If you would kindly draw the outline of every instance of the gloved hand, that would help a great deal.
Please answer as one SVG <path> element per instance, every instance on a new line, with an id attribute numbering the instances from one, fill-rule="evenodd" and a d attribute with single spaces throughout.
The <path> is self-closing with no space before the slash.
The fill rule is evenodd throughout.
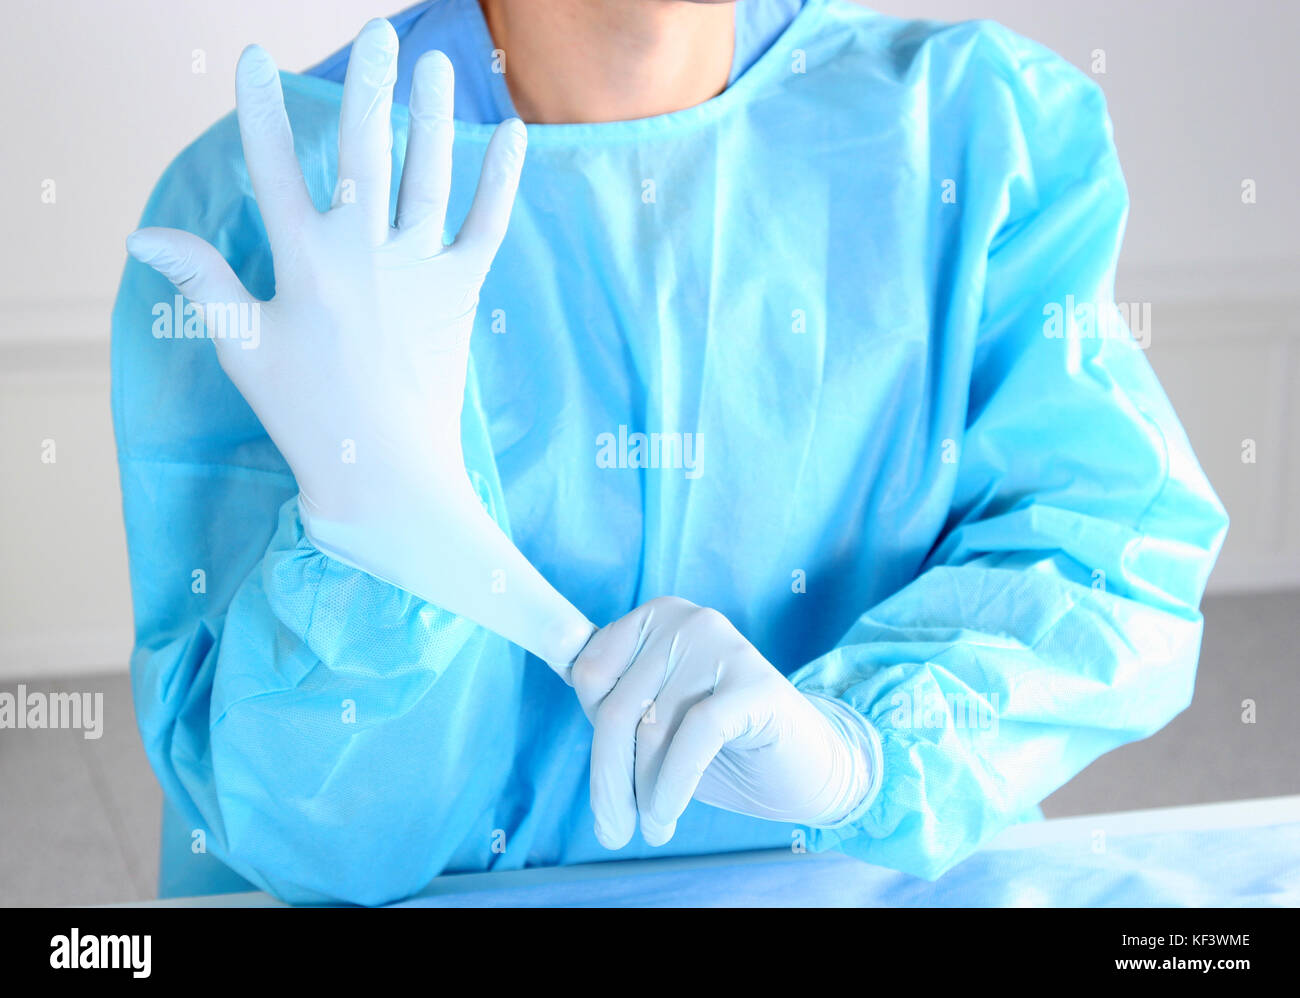
<path id="1" fill-rule="evenodd" d="M 802 694 L 719 613 L 673 597 L 650 601 L 595 634 L 574 663 L 571 679 L 582 706 L 594 726 L 591 763 L 591 798 L 597 838 L 606 848 L 619 849 L 631 839 L 639 814 L 643 838 L 651 845 L 660 845 L 672 838 L 677 820 L 692 798 L 720 808 L 752 816 L 809 825 L 832 825 L 846 818 L 875 791 L 872 744 L 875 736 L 865 719 L 840 701 Z"/>
<path id="2" fill-rule="evenodd" d="M 453 245 L 444 248 L 442 236 L 450 183 L 453 81 L 451 64 L 439 51 L 426 54 L 415 67 L 410 104 L 410 131 L 394 225 L 390 225 L 391 107 L 399 42 L 389 22 L 375 19 L 364 26 L 352 49 L 342 99 L 339 135 L 339 177 L 331 210 L 316 212 L 297 160 L 276 66 L 260 47 L 246 48 L 236 69 L 237 114 L 247 167 L 273 252 L 276 294 L 270 302 L 255 302 L 217 250 L 192 234 L 170 229 L 144 228 L 127 239 L 130 253 L 168 277 L 185 296 L 205 309 L 252 304 L 261 310 L 260 340 L 214 339 L 221 365 L 252 408 L 296 475 L 304 532 L 322 552 L 502 634 L 555 665 L 568 665 L 594 628 L 540 577 L 486 513 L 463 467 L 460 427 L 471 333 L 480 287 L 505 233 L 524 156 L 525 128 L 516 118 L 502 124 L 490 140 L 472 207 Z"/>

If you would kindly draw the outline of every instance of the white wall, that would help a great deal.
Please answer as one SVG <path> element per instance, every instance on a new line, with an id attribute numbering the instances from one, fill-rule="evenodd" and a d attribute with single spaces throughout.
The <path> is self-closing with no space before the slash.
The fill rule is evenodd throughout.
<path id="1" fill-rule="evenodd" d="M 133 228 L 151 186 L 173 155 L 232 105 L 233 65 L 243 44 L 259 40 L 287 68 L 303 68 L 347 42 L 367 17 L 394 11 L 369 0 L 213 0 L 201 3 L 172 0 L 44 0 L 8 15 L 5 59 L 0 61 L 0 91 L 6 95 L 0 175 L 6 236 L 0 244 L 0 677 L 123 665 L 130 645 L 129 600 L 108 403 L 107 359 L 108 313 L 124 259 L 122 239 Z M 1300 383 L 1297 325 L 1300 204 L 1283 169 L 1300 158 L 1292 47 L 1300 29 L 1300 4 L 1249 0 L 1088 0 L 899 0 L 874 5 L 885 12 L 950 19 L 990 16 L 1044 42 L 1086 69 L 1096 48 L 1107 53 L 1104 77 L 1134 203 L 1118 293 L 1123 300 L 1154 302 L 1153 360 L 1235 522 L 1212 586 L 1220 589 L 1300 585 L 1300 523 L 1288 502 L 1300 494 L 1300 403 L 1290 403 L 1289 388 Z M 1245 177 L 1258 182 L 1259 204 L 1242 205 L 1239 186 Z M 1246 466 L 1239 458 L 1243 437 L 1257 440 L 1258 463 Z M 45 439 L 56 440 L 57 463 L 40 462 Z M 46 179 L 56 182 L 53 205 L 40 199 Z M 194 73 L 195 50 L 202 50 L 207 72 Z"/>

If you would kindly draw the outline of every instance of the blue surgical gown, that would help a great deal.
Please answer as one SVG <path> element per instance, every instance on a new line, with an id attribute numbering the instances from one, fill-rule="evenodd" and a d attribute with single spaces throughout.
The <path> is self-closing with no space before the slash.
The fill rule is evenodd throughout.
<path id="1" fill-rule="evenodd" d="M 716 608 L 801 689 L 842 698 L 880 734 L 882 787 L 844 826 L 810 831 L 691 804 L 667 847 L 605 852 L 594 839 L 587 789 L 591 730 L 570 690 L 544 666 L 485 630 L 322 555 L 302 535 L 291 472 L 202 339 L 155 339 L 151 309 L 175 291 L 148 267 L 128 261 L 114 313 L 113 398 L 137 631 L 132 673 L 139 729 L 167 800 L 161 892 L 175 896 L 258 886 L 289 900 L 381 903 L 412 894 L 438 873 L 807 844 L 933 879 L 1105 752 L 1157 731 L 1190 702 L 1202 627 L 1198 603 L 1228 523 L 1139 344 L 1118 319 L 1112 284 L 1128 203 L 1101 90 L 1059 57 L 995 24 L 899 21 L 838 0 L 810 0 L 720 96 L 679 112 L 634 121 L 534 126 L 509 233 L 481 293 L 464 414 L 465 460 L 491 511 L 534 565 L 598 625 L 662 594 Z M 213 242 L 256 295 L 273 296 L 273 265 L 231 116 L 183 151 L 156 186 L 142 221 L 190 230 Z M 340 84 L 327 78 L 284 74 L 285 95 L 309 189 L 323 208 L 334 186 Z M 697 462 L 676 461 L 600 460 L 602 447 L 637 433 L 693 434 Z M 458 122 L 450 228 L 465 214 L 492 125 Z M 405 153 L 406 109 L 395 106 L 394 169 Z"/>

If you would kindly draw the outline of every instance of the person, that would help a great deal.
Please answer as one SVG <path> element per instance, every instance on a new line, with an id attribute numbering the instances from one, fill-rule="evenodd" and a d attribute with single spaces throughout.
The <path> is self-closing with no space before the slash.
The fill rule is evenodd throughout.
<path id="1" fill-rule="evenodd" d="M 938 877 L 1105 752 L 1157 731 L 1190 702 L 1202 627 L 1198 604 L 1228 522 L 1113 293 L 1128 200 L 1100 88 L 1053 53 L 991 22 L 952 24 L 889 18 L 840 0 L 742 0 L 734 5 L 635 0 L 435 0 L 364 28 L 354 44 L 306 75 L 278 74 L 264 51 L 246 50 L 237 73 L 237 110 L 183 151 L 158 184 L 135 235 L 114 313 L 113 396 L 138 637 L 131 670 L 138 725 L 166 798 L 160 892 L 168 897 L 261 887 L 289 900 L 382 903 L 413 894 L 440 873 L 766 848 L 833 849 L 921 877 Z M 238 336 L 161 322 L 179 290 L 192 303 L 253 308 Z"/>

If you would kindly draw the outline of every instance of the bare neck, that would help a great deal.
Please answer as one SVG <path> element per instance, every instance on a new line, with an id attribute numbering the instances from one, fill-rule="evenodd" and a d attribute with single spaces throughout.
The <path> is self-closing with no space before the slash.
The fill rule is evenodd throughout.
<path id="1" fill-rule="evenodd" d="M 597 122 L 637 119 L 688 108 L 714 97 L 727 87 L 734 51 L 734 3 L 669 0 L 479 0 L 495 46 L 505 53 L 505 78 L 518 113 L 525 121 L 538 123 Z"/>

